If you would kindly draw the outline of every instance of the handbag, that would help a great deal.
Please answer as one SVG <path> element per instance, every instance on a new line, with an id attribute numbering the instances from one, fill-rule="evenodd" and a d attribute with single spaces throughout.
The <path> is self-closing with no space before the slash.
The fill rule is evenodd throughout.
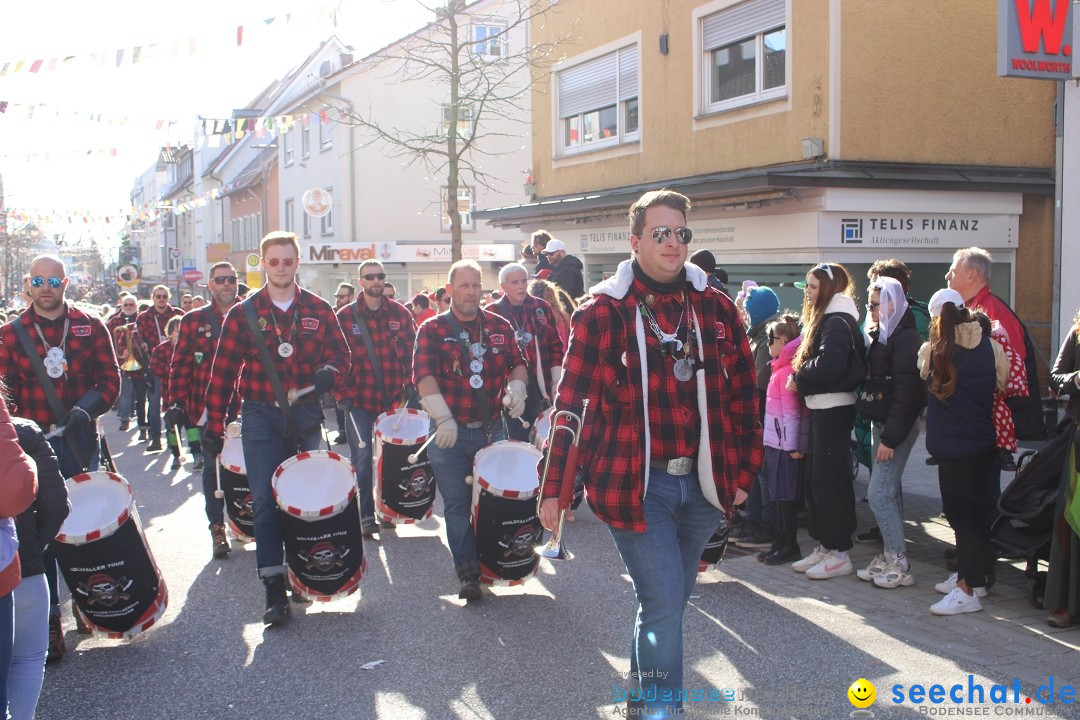
<path id="1" fill-rule="evenodd" d="M 891 377 L 887 376 L 883 378 L 868 377 L 864 382 L 858 392 L 855 406 L 856 412 L 864 418 L 873 421 L 884 422 L 892 402 L 893 387 Z"/>

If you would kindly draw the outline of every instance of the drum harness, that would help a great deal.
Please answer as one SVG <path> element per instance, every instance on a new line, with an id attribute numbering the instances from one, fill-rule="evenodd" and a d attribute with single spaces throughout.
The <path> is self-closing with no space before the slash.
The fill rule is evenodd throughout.
<path id="1" fill-rule="evenodd" d="M 490 418 L 490 411 L 486 396 L 484 393 L 483 386 L 473 388 L 474 394 L 480 409 L 482 417 L 486 418 Z M 459 337 L 465 335 L 462 327 L 451 309 L 447 314 L 447 318 L 455 335 Z M 504 433 L 508 435 L 508 431 L 505 414 L 500 410 L 499 415 L 503 427 Z M 480 427 L 489 427 L 489 420 L 484 420 Z M 490 442 L 492 432 L 488 429 L 488 441 Z"/>
<path id="2" fill-rule="evenodd" d="M 253 341 L 257 348 L 260 358 L 272 387 L 280 410 L 285 421 L 286 433 L 298 449 L 300 445 L 298 431 L 288 399 L 258 324 L 253 303 L 254 296 L 242 302 L 247 320 L 253 336 Z"/>

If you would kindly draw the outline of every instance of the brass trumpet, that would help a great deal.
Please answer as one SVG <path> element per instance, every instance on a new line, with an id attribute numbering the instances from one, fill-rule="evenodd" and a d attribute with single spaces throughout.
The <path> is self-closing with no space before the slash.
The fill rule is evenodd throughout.
<path id="1" fill-rule="evenodd" d="M 558 498 L 559 518 L 557 528 L 544 546 L 535 548 L 535 552 L 542 557 L 553 559 L 572 559 L 573 555 L 563 547 L 562 540 L 565 517 L 570 508 L 574 491 L 578 451 L 589 401 L 585 398 L 581 415 L 565 410 L 553 413 L 551 420 L 547 441 L 548 445 L 540 487 L 538 505 L 543 499 L 543 491 L 550 465 L 555 434 L 560 429 L 571 433 L 572 439 L 562 471 L 560 492 Z M 569 424 L 557 425 L 560 416 L 576 423 L 576 428 Z"/>
<path id="2" fill-rule="evenodd" d="M 138 362 L 133 351 L 133 333 L 130 325 L 123 325 L 118 328 L 126 335 L 126 348 L 128 357 L 120 366 L 121 370 L 127 372 L 136 372 L 142 369 L 142 365 Z"/>

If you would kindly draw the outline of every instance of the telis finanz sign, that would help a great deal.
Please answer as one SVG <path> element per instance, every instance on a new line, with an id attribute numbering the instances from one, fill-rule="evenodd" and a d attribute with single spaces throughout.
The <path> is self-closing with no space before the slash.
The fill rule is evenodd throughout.
<path id="1" fill-rule="evenodd" d="M 1072 78 L 1072 0 L 998 0 L 998 75 L 1002 76 L 1064 81 Z"/>

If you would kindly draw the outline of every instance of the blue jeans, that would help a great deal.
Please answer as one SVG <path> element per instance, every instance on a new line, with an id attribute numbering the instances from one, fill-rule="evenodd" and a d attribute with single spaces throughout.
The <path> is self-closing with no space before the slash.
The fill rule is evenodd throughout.
<path id="1" fill-rule="evenodd" d="M 84 453 L 88 454 L 86 471 L 97 471 L 100 467 L 100 445 L 97 439 L 96 422 L 80 436 L 70 439 L 62 435 L 51 438 L 49 442 L 57 458 L 60 471 L 65 479 L 84 472 L 84 469 L 69 446 L 69 441 L 74 440 Z M 44 550 L 42 554 L 50 600 L 50 612 L 59 613 L 59 597 L 57 565 L 50 546 Z"/>
<path id="2" fill-rule="evenodd" d="M 767 526 L 773 531 L 777 526 L 776 509 L 776 503 L 772 501 L 768 481 L 768 477 L 765 467 L 763 466 L 750 489 L 746 502 L 746 518 Z"/>
<path id="3" fill-rule="evenodd" d="M 320 446 L 322 438 L 321 432 L 322 412 L 317 403 L 308 403 L 292 406 L 293 417 L 302 434 L 297 447 L 295 439 L 288 436 L 283 415 L 275 403 L 244 401 L 242 405 L 243 430 L 242 441 L 249 485 L 252 494 L 254 509 L 254 528 L 256 536 L 256 563 L 259 577 L 264 578 L 285 573 L 283 540 L 271 484 L 274 471 L 284 461 L 301 451 L 317 450 Z"/>
<path id="4" fill-rule="evenodd" d="M 719 525 L 722 513 L 703 497 L 696 471 L 683 476 L 674 476 L 662 470 L 651 469 L 648 489 L 644 499 L 646 530 L 640 533 L 622 529 L 609 528 L 621 557 L 633 582 L 639 604 L 631 645 L 630 661 L 631 685 L 640 674 L 641 697 L 645 699 L 646 717 L 664 717 L 664 708 L 682 708 L 681 693 L 683 686 L 683 612 L 696 582 L 699 561 L 706 544 Z"/>
<path id="5" fill-rule="evenodd" d="M 433 442 L 427 449 L 439 494 L 442 498 L 447 540 L 459 580 L 463 580 L 480 575 L 480 568 L 471 521 L 472 486 L 465 483 L 465 477 L 473 474 L 473 463 L 476 453 L 495 442 L 508 439 L 502 423 L 498 420 L 486 427 L 470 429 L 459 423 L 457 440 L 454 446 L 442 450 Z M 435 435 L 435 425 L 432 421 L 430 433 Z"/>
<path id="6" fill-rule="evenodd" d="M 14 616 L 14 637 L 10 670 L 7 683 L 9 710 L 12 720 L 32 720 L 39 697 L 43 679 L 48 639 L 48 592 L 45 576 L 39 574 L 23 578 L 13 592 Z"/>
<path id="7" fill-rule="evenodd" d="M 146 419 L 149 426 L 149 440 L 160 439 L 162 428 L 161 403 L 162 399 L 162 380 L 147 373 L 149 377 L 153 378 L 153 389 L 147 393 L 146 397 L 148 406 Z"/>
<path id="8" fill-rule="evenodd" d="M 5 715 L 8 704 L 8 694 L 7 690 L 8 678 L 12 658 L 14 631 L 14 607 L 12 593 L 10 592 L 0 598 L 0 709 L 4 709 Z"/>
<path id="9" fill-rule="evenodd" d="M 916 421 L 905 439 L 894 449 L 893 459 L 886 461 L 874 461 L 868 488 L 868 501 L 881 532 L 885 550 L 896 555 L 906 551 L 903 529 L 902 476 L 911 451 L 919 436 L 919 425 Z M 872 451 L 875 457 L 880 444 L 883 425 L 877 422 L 872 422 Z"/>
<path id="10" fill-rule="evenodd" d="M 205 428 L 199 428 L 204 465 L 202 471 L 202 486 L 204 498 L 206 516 L 210 524 L 224 524 L 224 499 L 215 497 L 215 493 L 217 489 L 217 475 L 218 457 L 209 453 L 206 449 L 205 436 Z"/>
<path id="11" fill-rule="evenodd" d="M 121 379 L 120 394 L 118 399 L 117 416 L 121 419 L 129 419 L 133 416 L 134 396 L 134 391 L 133 382 L 127 373 L 121 372 Z"/>
<path id="12" fill-rule="evenodd" d="M 350 452 L 350 456 L 354 467 L 359 496 L 359 508 L 362 524 L 369 524 L 375 521 L 373 486 L 372 438 L 375 415 L 362 408 L 353 408 L 350 414 L 351 420 L 346 420 L 346 425 L 340 427 L 346 431 Z M 363 448 L 359 448 L 357 431 L 365 444 Z"/>

